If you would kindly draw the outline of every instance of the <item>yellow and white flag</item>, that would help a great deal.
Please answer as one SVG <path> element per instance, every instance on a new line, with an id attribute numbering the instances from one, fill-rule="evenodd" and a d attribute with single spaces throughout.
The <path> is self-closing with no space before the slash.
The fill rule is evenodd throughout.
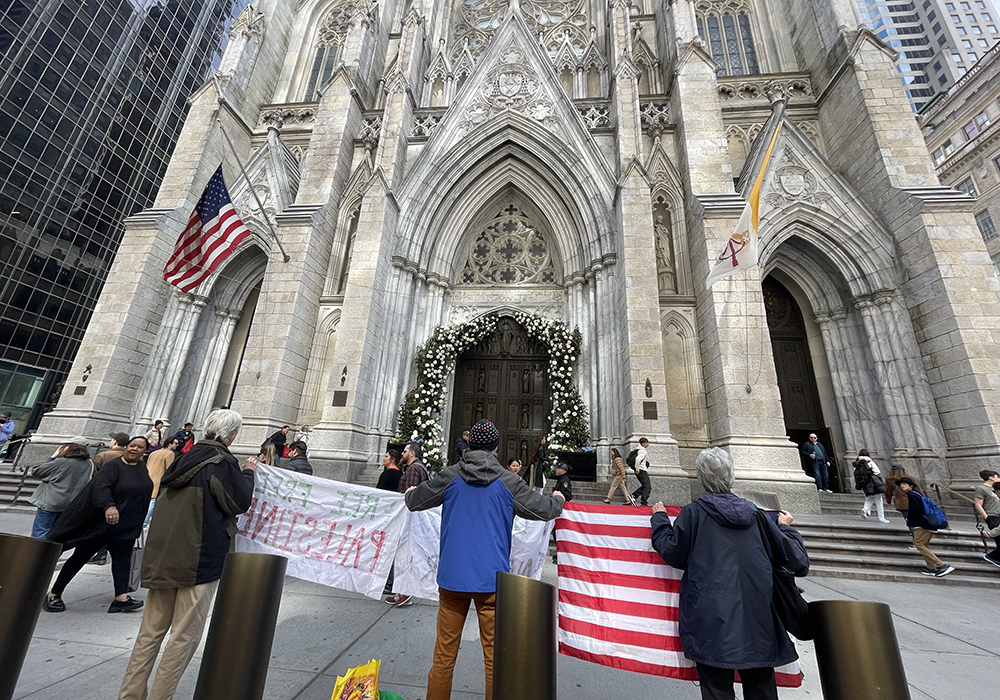
<path id="1" fill-rule="evenodd" d="M 769 160 L 780 129 L 780 121 L 773 134 L 758 175 L 734 232 L 731 236 L 722 252 L 713 265 L 706 281 L 706 288 L 710 288 L 717 281 L 755 266 L 758 261 L 758 231 L 760 191 Z"/>

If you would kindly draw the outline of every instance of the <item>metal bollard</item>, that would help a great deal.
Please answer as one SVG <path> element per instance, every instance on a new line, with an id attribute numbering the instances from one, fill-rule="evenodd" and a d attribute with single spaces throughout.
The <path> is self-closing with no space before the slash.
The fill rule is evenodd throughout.
<path id="1" fill-rule="evenodd" d="M 493 698 L 531 698 L 535 700 L 555 700 L 557 693 L 556 660 L 556 589 L 552 586 L 523 576 L 498 572 L 497 579 L 493 677 Z"/>
<path id="2" fill-rule="evenodd" d="M 209 629 L 193 700 L 261 700 L 263 694 L 288 559 L 277 555 L 254 553 L 231 553 L 227 555 Z"/>
<path id="3" fill-rule="evenodd" d="M 61 544 L 40 539 L 10 534 L 0 534 L 0 562 L 4 563 L 0 570 L 0 655 L 4 671 L 0 675 L 0 700 L 10 700 L 13 696 L 24 660 L 57 562 L 62 550 Z"/>
<path id="4" fill-rule="evenodd" d="M 826 700 L 911 700 L 889 606 L 883 603 L 833 600 L 812 602 L 809 605 L 815 636 L 814 640 L 823 695 Z"/>

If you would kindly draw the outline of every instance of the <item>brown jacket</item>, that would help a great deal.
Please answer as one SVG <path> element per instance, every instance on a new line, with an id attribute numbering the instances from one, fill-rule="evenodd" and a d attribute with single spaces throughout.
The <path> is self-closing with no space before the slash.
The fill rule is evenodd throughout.
<path id="1" fill-rule="evenodd" d="M 148 455 L 146 464 L 149 475 L 153 483 L 153 487 L 152 498 L 156 498 L 159 490 L 160 481 L 163 475 L 174 460 L 176 456 L 175 452 L 167 448 L 161 448 Z"/>
<path id="2" fill-rule="evenodd" d="M 897 487 L 898 480 L 907 475 L 904 469 L 897 467 L 893 467 L 889 472 L 885 479 L 885 483 L 886 489 L 884 495 L 884 499 L 887 504 L 893 505 L 896 510 L 909 510 L 907 493 Z M 920 492 L 919 486 L 915 491 Z"/>
<path id="3" fill-rule="evenodd" d="M 117 447 L 97 454 L 92 460 L 94 465 L 95 470 L 98 470 L 105 464 L 124 455 L 124 447 Z"/>
<path id="4" fill-rule="evenodd" d="M 620 457 L 616 457 L 612 459 L 612 475 L 615 477 L 623 477 L 626 475 L 624 463 L 623 459 Z"/>

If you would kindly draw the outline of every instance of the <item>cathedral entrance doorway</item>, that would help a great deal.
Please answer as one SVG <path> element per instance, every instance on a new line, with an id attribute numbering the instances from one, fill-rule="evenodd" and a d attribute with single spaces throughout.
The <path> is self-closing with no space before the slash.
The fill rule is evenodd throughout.
<path id="1" fill-rule="evenodd" d="M 498 454 L 504 466 L 512 456 L 527 464 L 536 439 L 548 433 L 551 402 L 548 379 L 548 352 L 544 345 L 530 338 L 522 326 L 511 317 L 501 317 L 494 332 L 460 355 L 456 363 L 454 396 L 447 463 L 453 462 L 455 443 L 462 433 L 481 419 L 493 421 L 502 436 Z"/>
<path id="2" fill-rule="evenodd" d="M 807 441 L 810 434 L 814 432 L 830 453 L 829 483 L 832 490 L 842 491 L 837 459 L 830 429 L 825 424 L 802 313 L 798 303 L 786 287 L 771 276 L 762 281 L 762 290 L 777 379 L 787 433 L 790 439 L 800 446 Z M 799 452 L 804 471 L 811 475 L 811 465 L 805 464 L 805 457 Z"/>

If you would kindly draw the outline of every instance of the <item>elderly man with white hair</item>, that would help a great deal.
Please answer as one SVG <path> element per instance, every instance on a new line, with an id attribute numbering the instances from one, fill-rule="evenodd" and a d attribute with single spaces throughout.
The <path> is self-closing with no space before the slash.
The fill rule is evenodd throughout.
<path id="1" fill-rule="evenodd" d="M 212 412 L 205 421 L 204 438 L 170 465 L 162 477 L 142 561 L 142 585 L 149 589 L 144 614 L 118 698 L 123 700 L 168 700 L 173 697 L 179 681 L 201 640 L 211 601 L 219 583 L 226 554 L 231 550 L 238 516 L 251 506 L 257 461 L 250 457 L 241 465 L 229 449 L 242 425 L 242 417 L 232 410 L 220 409 Z M 168 630 L 170 634 L 151 689 L 147 696 L 147 683 L 162 642 Z"/>
<path id="2" fill-rule="evenodd" d="M 774 564 L 784 565 L 798 577 L 808 574 L 809 560 L 800 535 L 791 526 L 793 516 L 782 510 L 776 522 L 765 516 L 758 516 L 755 505 L 731 493 L 735 478 L 730 454 L 719 448 L 704 449 L 696 459 L 696 472 L 707 493 L 682 509 L 672 524 L 661 502 L 652 507 L 652 546 L 666 563 L 684 572 L 680 588 L 679 629 L 683 654 L 696 663 L 703 700 L 734 700 L 734 670 L 739 670 L 745 700 L 777 700 L 774 668 L 798 659 L 793 643 L 770 603 L 772 596 L 772 564 L 762 537 L 767 536 L 773 550 Z"/>

